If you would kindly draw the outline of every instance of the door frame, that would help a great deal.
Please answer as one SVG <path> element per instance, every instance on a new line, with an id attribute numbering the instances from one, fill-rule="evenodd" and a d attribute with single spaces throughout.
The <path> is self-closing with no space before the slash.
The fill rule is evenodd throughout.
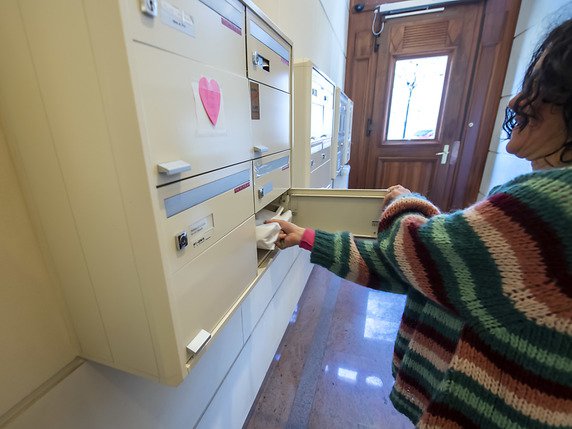
<path id="1" fill-rule="evenodd" d="M 461 138 L 463 142 L 462 147 L 458 154 L 452 177 L 452 188 L 451 197 L 447 208 L 461 208 L 476 202 L 497 115 L 520 8 L 521 0 L 485 0 L 484 16 L 482 20 L 473 77 L 465 112 L 465 122 L 462 128 Z M 373 10 L 381 0 L 350 0 L 350 16 L 348 32 L 345 88 L 351 89 L 352 75 L 352 65 L 355 55 L 353 42 L 356 29 L 352 22 L 351 15 L 368 13 L 373 19 Z M 360 124 L 354 127 L 354 135 L 352 139 L 352 153 L 350 163 L 363 160 L 368 148 L 369 140 Z M 350 174 L 350 188 L 360 187 L 363 181 L 362 175 Z M 354 102 L 366 103 L 366 112 L 372 112 L 371 100 L 354 100 Z M 364 5 L 362 12 L 356 12 L 355 7 L 358 3 Z M 348 96 L 353 99 L 351 94 L 348 90 Z"/>

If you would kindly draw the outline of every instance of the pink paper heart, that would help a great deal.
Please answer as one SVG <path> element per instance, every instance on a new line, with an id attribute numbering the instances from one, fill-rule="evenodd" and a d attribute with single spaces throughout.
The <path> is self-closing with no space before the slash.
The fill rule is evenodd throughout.
<path id="1" fill-rule="evenodd" d="M 213 125 L 216 125 L 220 110 L 221 95 L 219 86 L 216 80 L 212 79 L 209 81 L 206 77 L 202 77 L 199 81 L 199 93 L 201 101 L 209 119 Z"/>

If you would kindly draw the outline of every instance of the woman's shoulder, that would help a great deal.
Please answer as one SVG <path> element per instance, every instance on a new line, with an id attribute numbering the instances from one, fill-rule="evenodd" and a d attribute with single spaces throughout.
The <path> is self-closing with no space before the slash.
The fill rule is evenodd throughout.
<path id="1" fill-rule="evenodd" d="M 547 191 L 566 194 L 570 193 L 572 185 L 572 167 L 566 167 L 564 168 L 558 168 L 547 170 L 536 171 L 518 176 L 503 184 L 495 187 L 489 192 L 489 196 L 501 193 L 524 193 L 549 192 Z"/>

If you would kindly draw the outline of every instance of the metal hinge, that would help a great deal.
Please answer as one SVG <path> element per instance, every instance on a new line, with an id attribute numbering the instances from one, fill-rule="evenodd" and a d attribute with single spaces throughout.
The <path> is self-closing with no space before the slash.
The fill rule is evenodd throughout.
<path id="1" fill-rule="evenodd" d="M 369 117 L 367 121 L 366 132 L 366 136 L 370 136 L 373 129 L 372 124 L 372 119 L 370 118 Z"/>

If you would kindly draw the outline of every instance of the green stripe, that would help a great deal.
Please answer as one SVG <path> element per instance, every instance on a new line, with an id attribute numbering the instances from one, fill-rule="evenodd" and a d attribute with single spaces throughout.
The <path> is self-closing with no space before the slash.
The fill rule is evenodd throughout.
<path id="1" fill-rule="evenodd" d="M 429 301 L 424 311 L 424 317 L 423 322 L 433 327 L 441 334 L 453 342 L 458 342 L 459 336 L 464 324 L 462 320 L 451 314 L 447 311 L 430 302 Z"/>
<path id="2" fill-rule="evenodd" d="M 393 272 L 388 270 L 387 264 L 383 258 L 375 257 L 379 256 L 377 252 L 377 243 L 374 241 L 358 241 L 356 244 L 361 255 L 369 269 L 380 277 L 382 281 L 378 286 L 378 289 L 389 292 L 402 294 L 406 292 L 405 286 L 399 277 L 395 276 Z"/>
<path id="3" fill-rule="evenodd" d="M 405 309 L 408 313 L 413 314 L 420 316 L 424 310 L 426 303 L 430 301 L 426 298 L 420 293 L 413 289 L 408 295 L 406 303 Z"/>
<path id="4" fill-rule="evenodd" d="M 343 247 L 342 238 L 340 233 L 334 233 L 333 236 L 333 242 L 332 240 L 333 248 L 332 253 L 334 256 L 330 270 L 337 274 L 341 276 L 341 272 L 343 267 L 339 257 Z"/>
<path id="5" fill-rule="evenodd" d="M 422 386 L 429 395 L 431 397 L 443 379 L 443 373 L 436 368 L 432 362 L 421 355 L 414 350 L 409 349 L 401 364 L 400 373 L 409 374 L 418 384 Z"/>
<path id="6" fill-rule="evenodd" d="M 318 230 L 316 230 L 314 245 L 311 254 L 310 262 L 320 265 L 338 275 L 338 272 L 333 269 L 334 260 L 332 252 L 335 247 L 335 243 L 338 235 Z"/>
<path id="7" fill-rule="evenodd" d="M 335 252 L 338 256 L 337 260 L 340 266 L 339 272 L 340 277 L 346 278 L 350 272 L 350 251 L 351 241 L 353 241 L 353 238 L 350 233 L 345 232 L 339 234 L 340 241 L 340 253 Z"/>
<path id="8" fill-rule="evenodd" d="M 377 258 L 372 257 L 375 255 L 374 245 L 374 241 L 363 241 L 359 243 L 358 248 L 362 257 L 372 272 L 377 273 L 380 277 L 384 278 L 388 277 L 385 267 L 381 261 Z"/>
<path id="9" fill-rule="evenodd" d="M 409 340 L 402 336 L 398 334 L 396 340 L 394 344 L 394 352 L 397 350 L 403 352 L 407 349 L 409 344 Z"/>
<path id="10" fill-rule="evenodd" d="M 379 263 L 383 265 L 384 269 L 384 273 L 387 277 L 387 281 L 389 281 L 391 286 L 391 292 L 395 293 L 404 294 L 410 289 L 409 284 L 405 279 L 401 272 L 396 267 L 396 265 L 392 265 L 390 260 L 380 247 L 378 242 L 373 242 L 373 250 L 377 259 L 379 260 Z"/>
<path id="11" fill-rule="evenodd" d="M 402 215 L 400 218 L 396 219 L 390 228 L 379 235 L 377 245 L 375 249 L 378 256 L 381 260 L 384 260 L 389 267 L 388 270 L 393 278 L 398 279 L 401 284 L 399 288 L 401 293 L 407 293 L 411 286 L 408 280 L 401 270 L 401 267 L 396 258 L 395 245 L 395 236 L 399 233 L 401 224 Z"/>
<path id="12" fill-rule="evenodd" d="M 390 228 L 384 231 L 379 235 L 378 240 L 380 244 L 380 249 L 385 256 L 385 257 L 393 267 L 399 269 L 399 265 L 396 260 L 395 243 L 395 238 L 399 233 L 401 229 L 401 221 L 403 217 L 409 215 L 408 213 L 404 213 L 404 214 L 395 219 Z M 402 273 L 399 273 L 402 278 Z"/>
<path id="13" fill-rule="evenodd" d="M 416 405 L 407 400 L 407 398 L 399 392 L 394 388 L 393 388 L 390 394 L 390 399 L 396 409 L 400 412 L 406 416 L 415 424 L 416 424 L 421 416 L 422 412 Z"/>

